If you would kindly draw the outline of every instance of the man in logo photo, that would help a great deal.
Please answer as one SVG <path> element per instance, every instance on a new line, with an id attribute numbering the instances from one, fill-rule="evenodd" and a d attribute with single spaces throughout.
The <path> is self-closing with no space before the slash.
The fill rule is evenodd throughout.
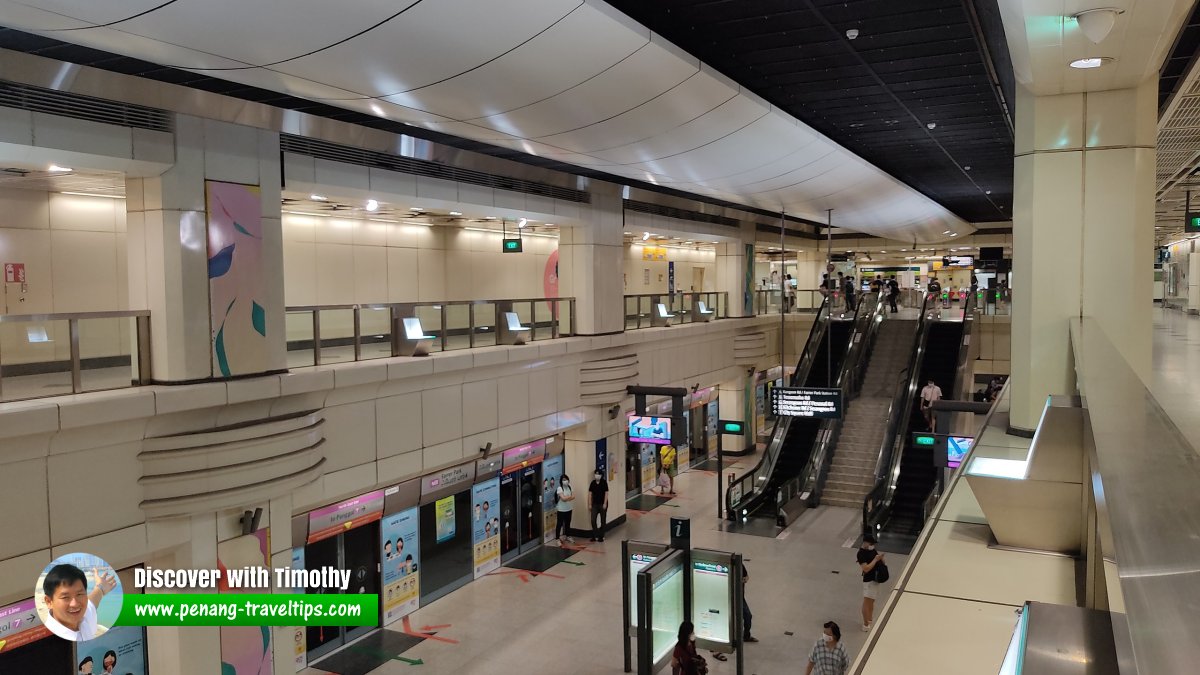
<path id="1" fill-rule="evenodd" d="M 116 578 L 110 571 L 101 576 L 95 568 L 92 573 L 97 582 L 91 593 L 87 593 L 87 578 L 83 571 L 71 564 L 58 564 L 49 570 L 43 582 L 43 589 L 48 615 L 45 621 L 46 628 L 60 637 L 77 642 L 90 640 L 97 636 L 97 607 L 104 596 L 116 586 Z"/>

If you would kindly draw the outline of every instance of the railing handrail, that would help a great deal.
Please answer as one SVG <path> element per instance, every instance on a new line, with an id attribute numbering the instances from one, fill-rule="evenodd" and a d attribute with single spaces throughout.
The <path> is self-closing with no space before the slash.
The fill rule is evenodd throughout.
<path id="1" fill-rule="evenodd" d="M 563 302 L 576 300 L 573 296 L 563 297 L 529 298 L 509 298 L 474 300 L 421 301 L 378 303 L 365 303 L 286 306 L 284 312 L 297 312 L 366 309 L 388 309 L 402 307 L 425 306 L 458 306 L 491 304 L 512 302 L 513 303 L 536 302 Z"/>
<path id="2" fill-rule="evenodd" d="M 902 373 L 907 375 L 899 379 L 897 390 L 889 407 L 887 424 L 876 462 L 875 484 L 863 501 L 863 531 L 873 533 L 878 520 L 888 508 L 898 482 L 900 463 L 903 453 L 895 450 L 907 432 L 913 400 L 916 393 L 925 352 L 925 340 L 929 325 L 927 310 L 931 294 L 925 292 L 914 337 L 914 347 L 908 363 Z"/>
<path id="3" fill-rule="evenodd" d="M 784 440 L 790 427 L 791 417 L 778 417 L 775 422 L 771 437 L 766 450 L 752 469 L 730 482 L 726 489 L 724 498 L 727 516 L 733 519 L 737 510 L 731 499 L 735 487 L 749 482 L 751 487 L 749 492 L 741 494 L 739 504 L 762 497 L 766 485 L 759 486 L 756 479 L 765 468 L 768 476 L 777 461 Z M 815 358 L 815 353 L 823 336 L 828 330 L 832 309 L 830 299 L 826 297 L 818 311 L 796 369 L 789 380 L 790 386 L 795 386 L 800 377 L 806 378 Z M 787 339 L 782 334 L 780 339 Z"/>
<path id="4" fill-rule="evenodd" d="M 150 317 L 150 310 L 114 310 L 110 311 L 76 312 L 36 314 L 0 314 L 0 322 L 36 322 L 70 320 L 81 320 L 119 318 Z"/>
<path id="5" fill-rule="evenodd" d="M 834 387 L 842 390 L 844 407 L 860 394 L 863 374 L 863 366 L 872 350 L 880 326 L 887 313 L 882 292 L 868 292 L 859 302 L 856 308 L 854 324 Z M 814 449 L 800 477 L 800 485 L 811 493 L 810 500 L 818 502 L 832 458 L 832 452 L 844 421 L 844 417 L 826 420 L 821 423 Z M 873 299 L 874 303 L 866 313 L 861 310 Z M 862 339 L 854 339 L 861 334 Z"/>

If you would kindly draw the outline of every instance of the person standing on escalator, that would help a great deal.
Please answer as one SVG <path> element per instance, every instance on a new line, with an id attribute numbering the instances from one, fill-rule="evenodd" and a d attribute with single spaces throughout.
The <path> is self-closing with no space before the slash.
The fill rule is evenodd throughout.
<path id="1" fill-rule="evenodd" d="M 900 293 L 899 285 L 894 276 L 891 276 L 886 285 L 887 293 L 890 306 L 890 311 L 894 314 L 898 312 L 897 303 Z"/>
<path id="2" fill-rule="evenodd" d="M 845 301 L 846 303 L 845 308 L 847 312 L 853 312 L 855 309 L 856 290 L 853 276 L 846 276 L 844 286 Z"/>
<path id="3" fill-rule="evenodd" d="M 943 399 L 943 392 L 936 384 L 934 380 L 930 378 L 927 384 L 921 391 L 921 410 L 926 422 L 929 432 L 934 433 L 935 415 L 932 409 L 933 402 Z"/>

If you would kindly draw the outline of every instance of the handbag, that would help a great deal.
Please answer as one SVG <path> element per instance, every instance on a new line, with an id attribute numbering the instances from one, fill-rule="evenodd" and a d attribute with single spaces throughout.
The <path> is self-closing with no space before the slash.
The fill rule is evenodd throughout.
<path id="1" fill-rule="evenodd" d="M 888 567 L 881 560 L 874 569 L 875 575 L 875 581 L 878 583 L 884 583 L 888 581 L 890 577 Z"/>

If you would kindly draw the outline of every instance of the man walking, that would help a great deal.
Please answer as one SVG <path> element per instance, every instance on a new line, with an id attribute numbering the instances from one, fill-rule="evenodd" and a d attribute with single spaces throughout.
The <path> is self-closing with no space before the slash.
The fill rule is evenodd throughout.
<path id="1" fill-rule="evenodd" d="M 588 499 L 592 533 L 590 541 L 595 542 L 603 542 L 607 521 L 608 495 L 609 487 L 601 472 L 598 468 L 593 475 L 593 479 L 589 484 L 588 490 L 589 494 Z"/>

